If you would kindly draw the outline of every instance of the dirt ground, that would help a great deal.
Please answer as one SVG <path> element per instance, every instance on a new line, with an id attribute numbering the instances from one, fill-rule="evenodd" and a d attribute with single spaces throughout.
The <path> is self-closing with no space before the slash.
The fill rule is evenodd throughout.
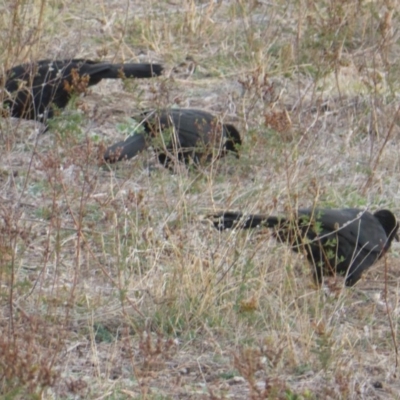
<path id="1" fill-rule="evenodd" d="M 399 102 L 400 66 L 399 4 L 389 1 L 257 1 L 241 0 L 101 1 L 16 1 L 0 2 L 2 70 L 29 60 L 79 57 L 104 61 L 162 63 L 165 69 L 162 77 L 140 80 L 104 80 L 73 101 L 55 120 L 46 134 L 39 134 L 40 126 L 32 121 L 0 118 L 0 328 L 0 395 L 9 399 L 400 399 L 397 359 L 399 321 L 400 245 L 395 241 L 390 252 L 367 272 L 355 287 L 346 289 L 342 278 L 328 280 L 321 289 L 314 285 L 305 255 L 294 253 L 265 230 L 217 232 L 206 217 L 212 212 L 229 209 L 252 213 L 281 214 L 300 207 L 355 207 L 372 210 L 386 208 L 398 215 L 400 156 Z M 100 162 L 105 147 L 131 134 L 136 122 L 130 118 L 145 110 L 165 107 L 200 108 L 239 128 L 243 141 L 239 159 L 230 156 L 209 164 L 188 168 L 179 164 L 172 172 L 158 164 L 151 149 L 130 160 L 110 166 Z"/>

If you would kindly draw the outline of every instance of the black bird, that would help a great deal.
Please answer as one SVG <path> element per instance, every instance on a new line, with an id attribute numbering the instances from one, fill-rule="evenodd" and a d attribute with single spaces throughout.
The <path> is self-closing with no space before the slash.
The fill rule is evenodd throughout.
<path id="1" fill-rule="evenodd" d="M 98 62 L 82 59 L 70 59 L 68 60 L 41 60 L 36 62 L 19 65 L 7 71 L 4 87 L 6 91 L 2 101 L 9 108 L 11 116 L 21 118 L 39 121 L 45 123 L 47 119 L 53 117 L 55 109 L 61 109 L 65 108 L 73 92 L 84 92 L 88 86 L 95 85 L 103 79 L 132 78 L 148 78 L 160 75 L 163 69 L 160 64 L 117 64 Z"/>
<path id="2" fill-rule="evenodd" d="M 398 239 L 397 233 L 399 225 L 393 213 L 388 210 L 379 210 L 372 214 L 365 210 L 349 208 L 347 209 L 299 209 L 295 218 L 290 218 L 260 215 L 244 215 L 238 212 L 223 212 L 212 216 L 214 225 L 219 230 L 234 228 L 248 229 L 263 226 L 274 229 L 274 236 L 280 240 L 290 245 L 295 252 L 305 252 L 309 261 L 313 267 L 313 275 L 316 282 L 321 285 L 323 275 L 330 276 L 337 274 L 344 275 L 346 279 L 345 286 L 353 286 L 361 277 L 362 273 L 370 267 L 388 251 L 394 238 Z"/>
<path id="3" fill-rule="evenodd" d="M 205 111 L 194 109 L 171 109 L 167 110 L 144 112 L 140 117 L 143 121 L 144 133 L 134 135 L 109 147 L 104 154 L 105 161 L 114 162 L 133 157 L 150 146 L 154 148 L 161 164 L 168 166 L 176 154 L 179 160 L 188 163 L 191 158 L 194 163 L 198 163 L 203 159 L 211 160 L 213 156 L 222 157 L 229 151 L 235 153 L 238 157 L 238 151 L 241 144 L 241 138 L 237 129 L 232 124 L 221 124 L 216 117 Z"/>

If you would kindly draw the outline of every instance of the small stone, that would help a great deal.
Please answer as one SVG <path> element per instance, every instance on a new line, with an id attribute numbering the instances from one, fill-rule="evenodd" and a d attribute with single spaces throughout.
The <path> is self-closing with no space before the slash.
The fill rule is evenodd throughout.
<path id="1" fill-rule="evenodd" d="M 228 383 L 231 385 L 233 385 L 240 384 L 245 382 L 245 379 L 243 377 L 239 376 L 236 376 L 231 379 L 230 379 Z"/>

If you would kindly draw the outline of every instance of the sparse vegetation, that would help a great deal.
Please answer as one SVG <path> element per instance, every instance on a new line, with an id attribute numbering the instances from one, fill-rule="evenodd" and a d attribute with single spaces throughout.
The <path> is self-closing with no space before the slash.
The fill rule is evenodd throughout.
<path id="1" fill-rule="evenodd" d="M 399 269 L 399 245 L 395 242 L 390 253 L 366 274 L 355 288 L 314 287 L 306 258 L 271 239 L 269 232 L 217 232 L 201 217 L 224 208 L 249 212 L 278 213 L 304 206 L 389 208 L 400 217 L 399 47 L 400 6 L 394 1 L 319 0 L 279 1 L 222 0 L 130 1 L 17 0 L 0 3 L 1 72 L 26 60 L 78 57 L 116 61 L 159 62 L 166 66 L 165 76 L 149 80 L 104 81 L 74 101 L 52 121 L 49 132 L 39 135 L 35 122 L 0 117 L 0 328 L 0 397 L 6 399 L 178 399 L 399 399 L 397 356 Z M 240 160 L 230 157 L 199 168 L 177 168 L 173 173 L 158 165 L 150 152 L 113 166 L 98 165 L 104 147 L 124 138 L 136 124 L 128 118 L 144 110 L 171 106 L 203 108 L 235 124 L 243 135 Z"/>

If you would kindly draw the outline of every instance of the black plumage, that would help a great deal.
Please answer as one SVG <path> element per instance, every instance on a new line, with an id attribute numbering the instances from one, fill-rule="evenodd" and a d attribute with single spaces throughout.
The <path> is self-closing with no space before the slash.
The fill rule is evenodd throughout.
<path id="1" fill-rule="evenodd" d="M 213 216 L 214 226 L 220 230 L 232 228 L 248 229 L 263 226 L 274 229 L 274 235 L 283 242 L 289 244 L 295 252 L 305 251 L 308 259 L 313 267 L 314 280 L 321 284 L 323 276 L 343 275 L 347 278 L 345 282 L 347 286 L 353 286 L 361 277 L 362 273 L 370 267 L 388 251 L 394 238 L 398 240 L 397 233 L 399 225 L 393 213 L 388 210 L 379 210 L 374 213 L 359 209 L 350 208 L 346 209 L 299 209 L 296 217 L 291 218 L 260 215 L 250 215 L 246 216 L 238 212 L 223 212 Z"/>
<path id="2" fill-rule="evenodd" d="M 44 123 L 49 118 L 53 117 L 55 109 L 62 109 L 66 107 L 73 92 L 84 92 L 86 87 L 98 84 L 102 79 L 133 78 L 148 78 L 162 74 L 162 66 L 158 64 L 117 64 L 98 62 L 82 59 L 73 59 L 69 60 L 45 60 L 19 65 L 10 69 L 6 74 L 4 87 L 6 91 L 2 102 L 9 108 L 11 116 L 15 117 L 39 121 Z"/>
<path id="3" fill-rule="evenodd" d="M 216 117 L 205 111 L 194 109 L 172 109 L 146 112 L 140 115 L 144 129 L 144 133 L 136 134 L 109 147 L 104 154 L 105 161 L 114 162 L 133 157 L 151 145 L 158 155 L 160 163 L 167 166 L 175 156 L 181 161 L 188 163 L 191 158 L 195 163 L 199 163 L 203 160 L 208 160 L 224 156 L 229 151 L 238 155 L 238 151 L 241 144 L 241 138 L 239 132 L 233 125 L 220 123 Z"/>

